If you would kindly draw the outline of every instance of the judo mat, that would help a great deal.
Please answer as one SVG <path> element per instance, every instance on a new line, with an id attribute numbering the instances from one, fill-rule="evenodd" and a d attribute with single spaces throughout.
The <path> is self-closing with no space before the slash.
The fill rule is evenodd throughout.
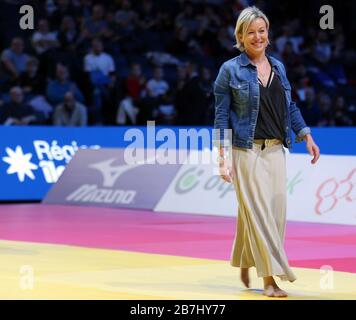
<path id="1" fill-rule="evenodd" d="M 235 300 L 249 299 L 272 299 L 262 295 L 262 278 L 257 278 L 255 269 L 251 267 L 251 289 L 246 289 L 239 279 L 239 269 L 229 265 L 230 254 L 235 231 L 236 218 L 201 215 L 168 213 L 136 210 L 33 204 L 18 204 L 14 205 L 0 205 L 0 299 L 219 299 Z M 286 299 L 356 299 L 356 226 L 287 222 L 285 245 L 290 264 L 297 277 L 294 283 L 276 281 L 289 295 Z"/>

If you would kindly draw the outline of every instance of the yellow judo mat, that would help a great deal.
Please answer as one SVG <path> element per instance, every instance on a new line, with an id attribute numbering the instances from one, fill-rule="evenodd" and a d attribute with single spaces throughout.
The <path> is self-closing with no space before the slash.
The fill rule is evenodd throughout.
<path id="1" fill-rule="evenodd" d="M 262 279 L 256 277 L 255 268 L 251 269 L 251 289 L 245 289 L 239 279 L 239 269 L 230 266 L 229 261 L 213 260 L 113 250 L 85 248 L 72 246 L 8 241 L 0 241 L 0 299 L 216 299 L 241 300 L 250 299 L 274 299 L 265 297 L 261 293 Z M 356 275 L 351 273 L 339 272 L 328 270 L 293 268 L 298 279 L 293 283 L 276 281 L 289 293 L 288 299 L 356 299 Z"/>

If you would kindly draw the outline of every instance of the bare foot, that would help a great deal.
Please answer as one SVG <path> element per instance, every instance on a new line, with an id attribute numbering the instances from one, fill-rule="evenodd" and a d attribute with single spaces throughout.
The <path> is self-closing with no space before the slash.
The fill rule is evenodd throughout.
<path id="1" fill-rule="evenodd" d="M 274 289 L 274 296 L 277 297 L 288 297 L 288 294 L 283 290 L 277 286 L 278 287 Z"/>
<path id="2" fill-rule="evenodd" d="M 248 275 L 249 268 L 241 268 L 241 280 L 246 287 L 249 288 L 249 281 L 250 283 L 249 277 L 249 273 Z"/>
<path id="3" fill-rule="evenodd" d="M 270 297 L 274 297 L 274 289 L 272 285 L 267 285 L 269 286 L 264 286 L 264 290 L 263 295 Z"/>
<path id="4" fill-rule="evenodd" d="M 281 289 L 277 286 L 278 287 L 271 286 L 273 285 L 268 285 L 264 290 L 263 295 L 270 297 L 287 297 L 288 295 L 285 291 Z"/>
<path id="5" fill-rule="evenodd" d="M 265 277 L 264 280 L 264 290 L 263 295 L 265 295 L 269 297 L 286 297 L 288 296 L 286 292 L 280 288 L 278 286 L 274 280 L 273 277 Z"/>

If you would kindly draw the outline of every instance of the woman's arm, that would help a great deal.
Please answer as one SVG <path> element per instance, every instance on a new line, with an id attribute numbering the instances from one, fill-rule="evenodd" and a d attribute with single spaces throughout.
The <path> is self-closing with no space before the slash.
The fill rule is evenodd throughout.
<path id="1" fill-rule="evenodd" d="M 306 141 L 306 147 L 309 154 L 314 157 L 311 161 L 312 164 L 315 164 L 318 160 L 320 156 L 320 152 L 319 148 L 313 139 L 311 134 L 311 130 L 306 124 L 299 109 L 294 101 L 291 101 L 290 110 L 291 122 L 292 128 L 296 134 L 296 138 L 295 142 L 297 143 L 302 141 Z"/>
<path id="2" fill-rule="evenodd" d="M 291 121 L 292 130 L 295 132 L 296 136 L 295 142 L 297 143 L 302 141 L 306 141 L 306 147 L 309 154 L 313 156 L 311 163 L 314 164 L 317 162 L 320 156 L 320 152 L 319 148 L 313 139 L 311 133 L 311 129 L 307 126 L 303 117 L 300 110 L 294 101 L 293 102 L 290 95 L 290 104 L 289 109 Z M 283 64 L 281 64 L 285 76 L 287 79 L 285 68 Z"/>
<path id="3" fill-rule="evenodd" d="M 230 77 L 227 69 L 225 64 L 223 64 L 220 69 L 217 77 L 214 83 L 213 91 L 215 98 L 215 108 L 214 131 L 215 141 L 217 145 L 219 152 L 218 160 L 219 166 L 219 171 L 220 175 L 224 181 L 228 182 L 232 182 L 231 170 L 228 157 L 232 155 L 228 153 L 228 150 L 231 145 L 231 137 L 229 125 L 230 108 L 231 98 L 230 94 L 229 81 Z"/>
<path id="4" fill-rule="evenodd" d="M 229 145 L 228 141 L 228 135 L 229 123 L 230 107 L 231 99 L 229 86 L 229 82 L 230 76 L 225 64 L 223 64 L 220 69 L 217 77 L 214 83 L 213 91 L 215 98 L 215 115 L 214 122 L 215 138 L 219 144 L 219 148 L 225 145 Z"/>
<path id="5" fill-rule="evenodd" d="M 296 133 L 296 138 L 295 142 L 297 143 L 303 141 L 305 136 L 308 134 L 311 134 L 311 130 L 306 124 L 304 119 L 303 118 L 299 108 L 297 106 L 295 102 L 291 100 L 290 107 L 290 114 L 292 130 Z"/>
<path id="6" fill-rule="evenodd" d="M 319 148 L 315 142 L 314 141 L 311 134 L 306 134 L 303 138 L 304 141 L 306 141 L 306 147 L 310 155 L 314 157 L 313 158 L 311 161 L 312 164 L 315 164 L 318 160 L 320 156 L 320 152 Z"/>

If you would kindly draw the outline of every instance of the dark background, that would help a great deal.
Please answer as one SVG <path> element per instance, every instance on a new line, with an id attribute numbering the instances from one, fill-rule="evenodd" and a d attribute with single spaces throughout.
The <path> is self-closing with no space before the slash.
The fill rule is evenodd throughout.
<path id="1" fill-rule="evenodd" d="M 2 0 L 0 4 L 0 52 L 8 49 L 14 37 L 21 37 L 24 42 L 24 52 L 38 61 L 38 69 L 34 83 L 39 85 L 24 93 L 23 108 L 36 96 L 41 95 L 52 108 L 50 113 L 43 114 L 40 107 L 35 110 L 37 117 L 35 124 L 53 125 L 53 111 L 62 101 L 54 101 L 48 93 L 48 84 L 56 80 L 58 63 L 68 69 L 68 86 L 75 84 L 82 96 L 79 102 L 85 106 L 89 116 L 88 125 L 140 125 L 151 119 L 162 125 L 212 125 L 214 116 L 212 85 L 221 64 L 240 53 L 234 47 L 233 31 L 239 12 L 248 5 L 255 5 L 265 12 L 271 22 L 269 53 L 283 61 L 293 88 L 293 98 L 298 104 L 308 125 L 313 126 L 355 126 L 356 120 L 356 34 L 356 1 L 290 1 L 276 0 L 254 1 L 213 0 L 209 1 L 138 0 L 134 1 L 122 0 L 105 1 L 86 0 L 20 1 Z M 98 85 L 83 68 L 85 56 L 91 51 L 92 41 L 98 37 L 103 43 L 104 51 L 111 56 L 115 64 L 115 71 L 110 73 L 110 84 Z M 13 86 L 27 87 L 29 79 L 19 74 L 15 77 L 1 62 L 0 75 L 0 124 L 6 120 L 1 114 L 11 99 L 8 93 Z M 34 48 L 32 38 L 41 19 L 47 19 L 50 31 L 57 35 L 58 44 L 40 55 Z M 20 18 L 19 9 L 22 3 L 33 5 L 35 16 L 35 30 L 21 30 L 18 23 Z M 320 15 L 319 10 L 324 3 L 333 6 L 335 17 L 335 29 L 322 31 L 319 26 Z M 158 94 L 151 94 L 147 89 L 147 83 L 153 76 L 157 67 L 161 68 L 162 76 L 168 87 Z M 74 24 L 75 36 L 73 40 L 65 41 L 65 32 L 60 30 L 64 16 L 72 17 Z M 147 56 L 148 52 L 167 53 L 179 62 L 167 63 L 160 57 L 154 60 Z M 120 109 L 127 116 L 127 111 L 123 111 L 123 101 L 136 110 L 134 117 L 126 116 L 119 122 L 117 116 Z M 103 14 L 99 22 L 93 22 L 93 8 L 99 4 L 102 8 Z M 289 37 L 283 46 L 279 45 L 287 32 Z M 295 48 L 292 44 L 293 40 L 299 43 Z M 128 24 L 123 23 L 122 17 L 127 20 Z"/>

